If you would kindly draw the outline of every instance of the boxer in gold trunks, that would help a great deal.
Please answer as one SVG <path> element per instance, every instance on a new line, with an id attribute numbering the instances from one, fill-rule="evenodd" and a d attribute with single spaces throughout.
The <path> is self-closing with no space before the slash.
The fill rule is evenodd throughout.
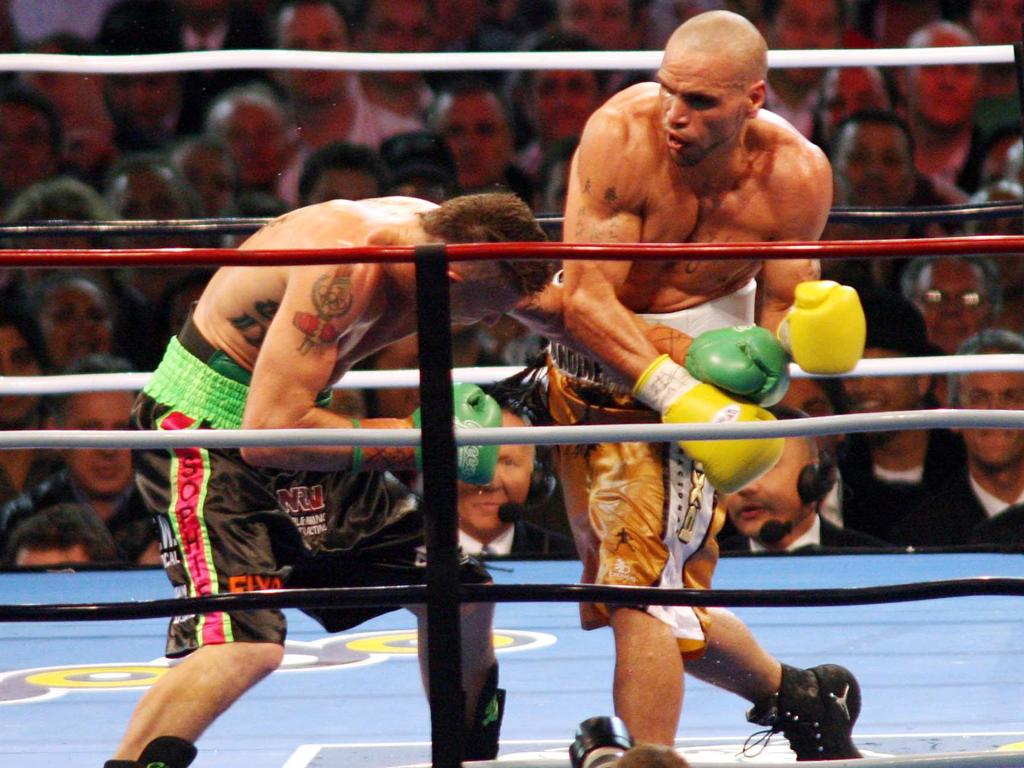
<path id="1" fill-rule="evenodd" d="M 863 349 L 863 315 L 853 289 L 820 279 L 816 261 L 681 261 L 566 261 L 563 278 L 518 316 L 548 322 L 551 347 L 548 392 L 550 414 L 561 424 L 752 421 L 772 419 L 765 408 L 784 394 L 789 359 L 818 374 L 852 369 Z M 571 166 L 563 236 L 569 242 L 728 242 L 817 240 L 825 225 L 831 204 L 832 174 L 824 154 L 783 120 L 765 110 L 766 44 L 756 28 L 736 13 L 713 11 L 693 17 L 672 33 L 655 83 L 636 84 L 612 97 L 589 118 Z M 735 490 L 769 469 L 781 455 L 782 439 L 571 446 L 559 451 L 559 470 L 586 580 L 598 583 L 674 587 L 709 587 L 718 552 L 714 537 L 724 518 L 714 492 Z M 851 673 L 833 664 L 802 671 L 779 663 L 760 646 L 742 622 L 725 610 L 584 605 L 583 626 L 612 625 L 616 649 L 614 706 L 637 740 L 673 744 L 683 701 L 683 668 L 756 704 L 747 719 L 785 733 L 799 760 L 860 757 L 850 735 L 859 710 L 859 689 Z M 755 277 L 759 310 L 755 328 Z"/>

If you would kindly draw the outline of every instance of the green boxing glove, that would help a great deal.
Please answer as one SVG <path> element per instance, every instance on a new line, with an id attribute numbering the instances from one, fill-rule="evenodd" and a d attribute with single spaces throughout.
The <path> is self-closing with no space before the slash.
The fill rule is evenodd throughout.
<path id="1" fill-rule="evenodd" d="M 695 337 L 684 360 L 687 371 L 700 381 L 712 384 L 728 392 L 742 396 L 762 406 L 774 405 L 781 400 L 789 386 L 789 356 L 781 344 L 769 330 L 756 326 L 738 326 L 707 331 Z"/>
<path id="2" fill-rule="evenodd" d="M 466 428 L 500 427 L 502 422 L 502 411 L 497 401 L 488 395 L 478 385 L 461 383 L 453 385 L 453 405 L 455 426 Z M 486 485 L 492 481 L 498 460 L 499 445 L 475 446 L 464 446 L 457 447 L 456 461 L 458 478 L 464 482 L 477 485 Z M 412 417 L 414 428 L 421 428 L 421 413 L 418 407 Z M 416 448 L 417 468 L 422 466 L 421 448 Z"/>

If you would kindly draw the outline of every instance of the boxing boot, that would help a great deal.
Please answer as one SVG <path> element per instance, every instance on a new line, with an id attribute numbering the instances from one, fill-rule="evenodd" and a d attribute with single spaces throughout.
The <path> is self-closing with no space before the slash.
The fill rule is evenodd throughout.
<path id="1" fill-rule="evenodd" d="M 154 739 L 146 746 L 138 760 L 107 760 L 103 768 L 188 768 L 197 755 L 197 750 L 191 742 L 177 737 L 167 736 L 162 736 Z"/>
<path id="2" fill-rule="evenodd" d="M 823 665 L 804 670 L 782 664 L 782 683 L 778 692 L 756 704 L 747 714 L 747 721 L 769 727 L 768 735 L 782 731 L 799 761 L 828 760 L 862 757 L 852 741 L 852 729 L 860 713 L 861 697 L 859 686 L 851 672 L 839 665 Z"/>
<path id="3" fill-rule="evenodd" d="M 478 701 L 472 727 L 466 733 L 463 759 L 467 761 L 478 760 L 493 760 L 498 754 L 500 729 L 504 711 L 506 691 L 498 687 L 498 667 L 496 663 L 489 671 Z"/>

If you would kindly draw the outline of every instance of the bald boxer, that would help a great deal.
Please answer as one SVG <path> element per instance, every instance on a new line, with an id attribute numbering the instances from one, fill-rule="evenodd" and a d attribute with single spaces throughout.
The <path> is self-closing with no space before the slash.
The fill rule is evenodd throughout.
<path id="1" fill-rule="evenodd" d="M 387 471 L 417 468 L 417 450 L 393 447 L 306 446 L 233 449 L 144 450 L 136 453 L 137 482 L 161 527 L 163 562 L 177 595 L 193 597 L 270 588 L 422 584 L 423 519 L 417 498 Z M 417 418 L 355 421 L 326 408 L 331 385 L 363 357 L 416 331 L 415 266 L 410 263 L 358 264 L 339 254 L 340 263 L 289 267 L 224 267 L 216 272 L 136 404 L 132 421 L 141 429 L 410 428 Z M 170 624 L 166 655 L 187 658 L 164 674 L 141 699 L 110 768 L 126 768 L 157 763 L 169 768 L 184 768 L 196 755 L 192 742 L 241 695 L 281 664 L 286 627 L 282 612 L 261 610 L 178 616 Z M 528 208 L 512 194 L 486 194 L 455 198 L 440 206 L 413 198 L 379 198 L 355 202 L 339 200 L 302 208 L 273 220 L 241 245 L 243 249 L 337 248 L 456 242 L 536 241 L 545 239 Z M 463 672 L 466 690 L 466 759 L 488 759 L 496 756 L 503 698 L 491 641 L 493 605 L 463 605 Z M 459 324 L 494 319 L 549 282 L 550 270 L 539 262 L 461 262 L 450 267 L 452 320 Z M 455 421 L 461 425 L 500 426 L 501 408 L 476 386 L 455 387 Z M 459 479 L 480 484 L 489 483 L 497 460 L 497 446 L 459 452 Z M 341 631 L 391 609 L 355 607 L 307 611 L 329 631 Z M 488 580 L 482 569 L 464 561 L 462 577 L 470 582 Z"/>
<path id="2" fill-rule="evenodd" d="M 855 291 L 819 278 L 816 261 L 701 260 L 683 258 L 671 261 L 566 261 L 562 282 L 517 311 L 520 316 L 548 322 L 553 337 L 548 392 L 550 414 L 561 424 L 633 422 L 704 423 L 771 420 L 765 407 L 784 395 L 789 357 L 811 372 L 834 373 L 850 369 L 863 353 L 864 320 Z M 737 14 L 716 10 L 690 18 L 670 36 L 656 82 L 639 84 L 616 94 L 589 118 L 571 168 L 564 224 L 566 242 L 693 243 L 816 240 L 824 228 L 831 203 L 832 177 L 826 157 L 784 120 L 762 108 L 765 100 L 766 43 L 753 25 Z M 769 470 L 779 458 L 784 441 L 778 440 L 684 441 L 678 445 L 628 443 L 565 448 L 559 452 L 559 471 L 586 581 L 607 584 L 707 588 L 718 556 L 714 538 L 724 519 L 715 491 L 733 491 Z M 747 717 L 785 734 L 800 760 L 859 756 L 850 735 L 860 705 L 857 685 L 849 671 L 830 665 L 802 671 L 782 665 L 758 645 L 746 627 L 729 612 L 687 608 L 583 605 L 584 627 L 611 625 L 616 643 L 615 706 L 637 741 L 673 744 L 681 708 L 684 666 L 702 678 L 741 695 L 756 705 Z M 760 327 L 752 327 L 758 287 Z"/>

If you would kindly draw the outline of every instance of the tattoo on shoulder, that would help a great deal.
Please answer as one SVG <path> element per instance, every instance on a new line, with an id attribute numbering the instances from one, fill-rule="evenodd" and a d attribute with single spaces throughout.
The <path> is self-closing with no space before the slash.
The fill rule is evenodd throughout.
<path id="1" fill-rule="evenodd" d="M 585 194 L 589 194 L 591 190 L 591 182 L 589 178 L 587 178 L 584 183 L 583 191 Z"/>
<path id="2" fill-rule="evenodd" d="M 229 318 L 229 322 L 242 336 L 249 345 L 255 348 L 259 348 L 264 340 L 269 325 L 280 305 L 277 301 L 269 299 L 255 301 L 251 312 L 244 312 L 240 315 Z"/>
<path id="3" fill-rule="evenodd" d="M 586 232 L 586 227 L 585 223 L 586 219 L 587 211 L 585 206 L 580 206 L 577 212 L 576 224 L 574 234 L 576 240 L 582 240 L 585 232 Z"/>
<path id="4" fill-rule="evenodd" d="M 605 201 L 611 203 L 616 202 L 618 199 L 617 193 L 614 187 L 608 187 L 605 191 L 603 196 Z"/>
<path id="5" fill-rule="evenodd" d="M 343 317 L 350 311 L 353 302 L 350 277 L 325 274 L 316 280 L 312 289 L 311 296 L 314 312 L 296 312 L 293 318 L 293 325 L 303 334 L 303 340 L 298 351 L 303 354 L 318 346 L 335 343 L 340 335 L 342 329 L 334 322 Z"/>

